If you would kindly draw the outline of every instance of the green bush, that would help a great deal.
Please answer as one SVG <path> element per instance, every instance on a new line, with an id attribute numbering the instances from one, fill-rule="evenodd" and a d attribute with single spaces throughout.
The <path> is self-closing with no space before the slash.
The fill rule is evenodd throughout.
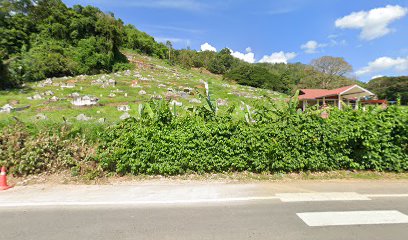
<path id="1" fill-rule="evenodd" d="M 112 69 L 113 72 L 116 72 L 121 71 L 134 69 L 134 65 L 130 63 L 118 63 L 114 64 L 114 65 Z"/>
<path id="2" fill-rule="evenodd" d="M 87 144 L 85 139 L 77 136 L 73 137 L 69 136 L 70 132 L 64 127 L 55 133 L 48 131 L 41 131 L 35 134 L 29 131 L 27 127 L 20 123 L 4 129 L 0 133 L 0 165 L 7 166 L 10 172 L 16 175 L 21 175 L 36 174 L 44 172 L 58 172 L 73 167 L 89 169 L 88 165 L 93 151 L 91 146 Z"/>
<path id="3" fill-rule="evenodd" d="M 331 109 L 329 119 L 323 119 L 320 115 L 322 110 L 314 110 L 304 113 L 298 113 L 289 104 L 284 110 L 264 109 L 257 109 L 252 121 L 234 121 L 228 116 L 216 116 L 212 118 L 204 118 L 198 114 L 185 117 L 175 117 L 165 110 L 155 111 L 138 119 L 129 119 L 113 127 L 101 134 L 98 156 L 101 165 L 105 170 L 125 174 L 157 174 L 172 175 L 193 172 L 201 173 L 208 172 L 248 171 L 255 172 L 286 172 L 309 171 L 326 171 L 344 169 L 351 169 L 401 172 L 408 170 L 408 112 L 395 106 L 385 110 L 374 108 L 367 111 L 357 111 L 349 109 L 342 111 Z M 161 115 L 168 116 L 161 119 Z"/>

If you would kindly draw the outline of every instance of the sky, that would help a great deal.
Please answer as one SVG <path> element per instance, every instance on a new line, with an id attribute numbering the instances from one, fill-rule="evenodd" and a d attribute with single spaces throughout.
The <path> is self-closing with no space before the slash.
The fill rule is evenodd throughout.
<path id="1" fill-rule="evenodd" d="M 164 42 L 170 40 L 176 49 L 189 48 L 199 51 L 203 50 L 218 51 L 226 47 L 231 49 L 233 55 L 247 62 L 294 63 L 299 62 L 308 64 L 314 59 L 324 56 L 342 57 L 353 66 L 353 76 L 362 81 L 368 81 L 374 77 L 408 75 L 408 0 L 387 1 L 383 0 L 218 0 L 71 0 L 62 0 L 70 7 L 76 4 L 96 6 L 105 12 L 113 12 L 116 18 L 120 18 L 127 24 L 133 24 L 139 29 L 153 36 L 158 41 Z"/>

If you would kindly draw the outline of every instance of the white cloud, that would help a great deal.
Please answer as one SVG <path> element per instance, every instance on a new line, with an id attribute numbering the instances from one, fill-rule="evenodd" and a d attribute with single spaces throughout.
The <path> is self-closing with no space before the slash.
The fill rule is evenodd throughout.
<path id="1" fill-rule="evenodd" d="M 397 5 L 394 6 L 388 5 L 385 7 L 372 9 L 368 11 L 353 12 L 351 14 L 338 19 L 335 22 L 335 26 L 343 29 L 347 28 L 354 29 L 361 29 L 360 38 L 364 40 L 372 40 L 386 35 L 392 31 L 388 25 L 392 22 L 406 15 L 408 11 L 408 9 Z"/>
<path id="2" fill-rule="evenodd" d="M 373 79 L 383 77 L 383 75 L 374 75 L 376 76 L 372 76 L 371 79 Z"/>
<path id="3" fill-rule="evenodd" d="M 357 71 L 356 70 L 356 75 L 361 76 L 361 75 L 365 75 L 386 70 L 391 70 L 402 73 L 407 74 L 408 72 L 408 57 L 403 58 L 400 57 L 396 58 L 384 57 L 380 57 L 371 62 L 369 62 L 367 66 L 362 68 Z"/>
<path id="4" fill-rule="evenodd" d="M 286 53 L 282 51 L 278 52 L 275 52 L 273 53 L 269 56 L 266 55 L 258 62 L 263 63 L 285 63 L 285 64 L 290 60 L 296 57 L 297 54 L 293 52 L 290 52 Z"/>
<path id="5" fill-rule="evenodd" d="M 200 47 L 201 51 L 211 51 L 215 52 L 217 51 L 215 47 L 211 46 L 210 44 L 206 42 L 207 43 L 202 44 Z"/>
<path id="6" fill-rule="evenodd" d="M 313 40 L 311 40 L 306 43 L 301 45 L 301 49 L 302 49 L 307 53 L 312 54 L 310 53 L 315 53 L 319 52 L 317 50 L 318 48 L 322 48 L 327 46 L 327 44 L 320 44 L 317 42 Z"/>
<path id="7" fill-rule="evenodd" d="M 246 54 L 236 51 L 231 50 L 233 49 L 228 49 L 231 51 L 231 55 L 246 62 L 250 63 L 254 63 L 255 61 L 255 57 L 254 53 L 250 52 L 253 50 L 249 47 L 247 48 L 246 49 Z"/>

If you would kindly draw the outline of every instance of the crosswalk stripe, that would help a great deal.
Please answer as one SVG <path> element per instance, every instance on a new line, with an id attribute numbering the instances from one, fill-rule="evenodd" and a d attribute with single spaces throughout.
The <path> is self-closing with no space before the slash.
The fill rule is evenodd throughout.
<path id="1" fill-rule="evenodd" d="M 394 210 L 390 210 L 386 211 L 357 211 L 335 212 L 313 212 L 297 213 L 297 216 L 301 218 L 307 225 L 312 227 L 323 226 L 331 226 L 354 225 L 384 224 L 395 224 L 408 223 L 408 216 L 398 211 Z"/>

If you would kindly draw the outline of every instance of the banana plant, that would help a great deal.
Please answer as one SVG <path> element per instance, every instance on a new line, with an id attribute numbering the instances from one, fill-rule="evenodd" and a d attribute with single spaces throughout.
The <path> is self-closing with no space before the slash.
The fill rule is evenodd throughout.
<path id="1" fill-rule="evenodd" d="M 209 88 L 208 82 L 204 82 L 205 88 L 205 97 L 201 94 L 199 92 L 199 97 L 205 99 L 207 104 L 210 109 L 211 113 L 212 112 L 215 116 L 218 110 L 218 106 L 216 102 L 214 104 L 211 100 L 211 96 Z"/>

